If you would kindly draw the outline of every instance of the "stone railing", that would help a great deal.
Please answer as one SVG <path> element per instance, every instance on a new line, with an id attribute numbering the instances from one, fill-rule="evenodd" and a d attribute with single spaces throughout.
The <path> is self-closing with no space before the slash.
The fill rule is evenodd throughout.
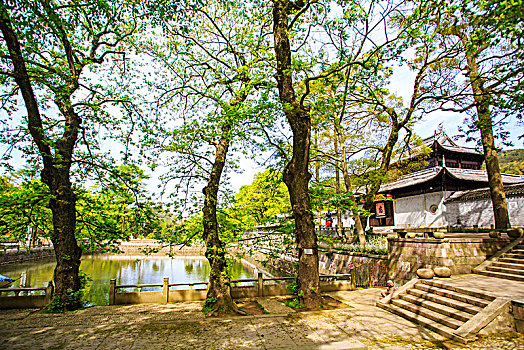
<path id="1" fill-rule="evenodd" d="M 0 288 L 0 295 L 11 294 L 14 295 L 0 296 L 0 309 L 8 309 L 31 308 L 39 308 L 44 307 L 49 304 L 53 296 L 54 288 L 53 283 L 50 281 L 47 287 L 33 288 Z M 40 293 L 42 294 L 35 294 Z"/>
<path id="2" fill-rule="evenodd" d="M 188 301 L 197 301 L 206 299 L 208 282 L 178 283 L 169 283 L 169 278 L 165 277 L 162 284 L 143 284 L 117 285 L 115 279 L 110 280 L 109 305 L 128 304 L 153 303 L 162 303 Z M 294 281 L 295 277 L 264 278 L 262 273 L 258 273 L 258 278 L 233 280 L 231 282 L 232 286 L 231 291 L 233 298 L 249 298 L 266 296 L 291 295 L 292 293 L 285 283 Z M 353 274 L 324 275 L 320 276 L 321 281 L 320 285 L 322 292 L 345 290 L 352 290 L 356 289 L 354 272 Z M 184 286 L 190 287 L 188 289 L 176 290 L 171 290 L 171 287 L 179 287 Z M 145 288 L 162 288 L 158 291 L 141 291 Z M 132 288 L 138 291 L 119 291 L 123 289 L 130 289 Z M 192 288 L 196 286 L 206 286 L 206 288 Z M 253 285 L 241 285 L 241 284 L 251 283 Z"/>

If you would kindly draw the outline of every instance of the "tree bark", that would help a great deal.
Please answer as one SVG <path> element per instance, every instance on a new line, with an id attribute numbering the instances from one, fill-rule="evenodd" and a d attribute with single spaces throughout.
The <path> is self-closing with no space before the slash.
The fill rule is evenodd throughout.
<path id="1" fill-rule="evenodd" d="M 342 169 L 344 181 L 347 193 L 352 192 L 352 187 L 350 175 L 348 169 L 346 154 L 346 147 L 342 144 Z M 355 224 L 355 229 L 360 245 L 365 246 L 366 242 L 366 238 L 365 233 L 360 216 L 358 211 L 353 211 L 353 217 Z M 350 198 L 352 202 L 354 202 L 356 206 L 357 204 L 355 196 L 351 194 Z"/>
<path id="2" fill-rule="evenodd" d="M 12 28 L 8 13 L 4 5 L 0 5 L 0 28 L 9 51 L 14 68 L 14 77 L 23 97 L 28 115 L 28 128 L 43 160 L 43 168 L 40 179 L 49 187 L 51 198 L 49 205 L 52 212 L 53 229 L 51 237 L 54 247 L 57 264 L 54 272 L 55 296 L 64 310 L 74 310 L 81 307 L 81 301 L 77 293 L 81 286 L 78 274 L 80 264 L 81 250 L 78 246 L 75 238 L 76 216 L 75 206 L 76 202 L 70 181 L 70 171 L 73 149 L 77 139 L 80 122 L 80 118 L 73 110 L 71 104 L 68 100 L 69 95 L 55 101 L 66 118 L 63 136 L 55 143 L 56 156 L 53 156 L 50 146 L 53 142 L 45 137 L 41 116 L 18 40 Z"/>
<path id="3" fill-rule="evenodd" d="M 231 294 L 230 277 L 226 272 L 227 267 L 226 252 L 225 246 L 220 237 L 217 216 L 217 207 L 218 193 L 221 177 L 226 161 L 227 154 L 230 143 L 231 137 L 230 133 L 231 129 L 231 125 L 224 125 L 222 129 L 222 138 L 216 145 L 215 159 L 207 185 L 203 190 L 205 197 L 203 211 L 203 238 L 206 244 L 206 250 L 205 255 L 209 262 L 210 268 L 209 286 L 204 307 L 210 308 L 209 316 L 215 315 L 221 313 L 230 313 L 232 312 L 242 314 L 233 300 Z"/>
<path id="4" fill-rule="evenodd" d="M 338 196 L 341 192 L 340 179 L 339 156 L 339 135 L 337 126 L 335 120 L 334 127 L 334 142 L 335 164 L 335 191 Z M 343 229 L 342 222 L 342 214 L 340 206 L 337 206 L 336 210 L 337 218 L 337 237 L 343 238 L 342 229 Z"/>
<path id="5" fill-rule="evenodd" d="M 506 198 L 505 194 L 498 160 L 497 149 L 495 145 L 490 108 L 490 98 L 489 93 L 485 91 L 483 80 L 479 72 L 479 67 L 474 56 L 466 50 L 467 68 L 469 72 L 469 78 L 474 97 L 478 120 L 478 128 L 481 134 L 481 138 L 488 177 L 488 182 L 493 208 L 496 229 L 507 229 L 511 227 L 510 224 Z"/>
<path id="6" fill-rule="evenodd" d="M 298 3 L 293 4 L 287 0 L 273 0 L 273 30 L 277 63 L 277 70 L 276 77 L 280 100 L 283 106 L 284 112 L 293 132 L 293 153 L 292 158 L 284 168 L 283 179 L 289 191 L 295 225 L 295 236 L 298 252 L 298 273 L 297 280 L 299 292 L 299 301 L 309 308 L 318 308 L 321 303 L 319 284 L 318 248 L 308 187 L 311 176 L 309 172 L 309 158 L 311 131 L 311 118 L 309 110 L 298 102 L 294 89 L 292 79 L 291 50 L 288 29 L 288 17 L 293 5 L 298 7 Z"/>

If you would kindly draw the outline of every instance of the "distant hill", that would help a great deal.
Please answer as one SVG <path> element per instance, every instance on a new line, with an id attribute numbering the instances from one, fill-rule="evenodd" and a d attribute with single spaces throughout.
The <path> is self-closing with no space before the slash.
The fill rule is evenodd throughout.
<path id="1" fill-rule="evenodd" d="M 499 155 L 499 162 L 500 168 L 503 173 L 513 174 L 524 175 L 524 149 L 517 149 L 513 150 L 508 150 L 502 151 Z"/>

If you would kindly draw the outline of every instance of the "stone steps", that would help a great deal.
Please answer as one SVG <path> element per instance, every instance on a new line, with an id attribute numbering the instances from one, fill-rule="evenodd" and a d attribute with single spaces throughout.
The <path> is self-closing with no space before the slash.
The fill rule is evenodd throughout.
<path id="1" fill-rule="evenodd" d="M 487 276 L 524 282 L 524 247 L 523 238 L 520 238 L 518 243 L 515 241 L 507 247 L 503 254 L 490 261 L 489 260 L 482 264 L 480 268 L 475 268 L 474 271 L 479 274 Z"/>
<path id="2" fill-rule="evenodd" d="M 477 298 L 482 299 L 489 302 L 495 300 L 495 296 L 487 295 L 481 292 L 467 289 L 456 286 L 450 285 L 443 280 L 427 280 L 423 282 L 425 284 L 441 288 L 446 289 L 462 294 L 468 295 Z"/>
<path id="3" fill-rule="evenodd" d="M 486 271 L 494 272 L 498 272 L 506 274 L 519 275 L 524 276 L 524 269 L 518 269 L 506 267 L 495 266 L 491 265 L 486 267 Z"/>
<path id="4" fill-rule="evenodd" d="M 455 334 L 454 331 L 456 329 L 451 328 L 437 322 L 426 317 L 392 304 L 377 304 L 378 306 L 387 310 L 397 315 L 431 330 L 441 335 L 464 344 L 470 341 Z"/>
<path id="5" fill-rule="evenodd" d="M 415 314 L 429 319 L 454 330 L 459 328 L 464 322 L 442 314 L 438 312 L 425 307 L 425 304 L 421 305 L 417 305 L 405 300 L 399 299 L 392 300 L 392 304 L 401 308 L 409 311 Z"/>
<path id="6" fill-rule="evenodd" d="M 474 339 L 474 335 L 469 331 L 463 331 L 471 328 L 468 322 L 479 318 L 478 314 L 496 298 L 485 294 L 480 291 L 476 291 L 450 285 L 443 280 L 414 280 L 386 303 L 378 303 L 377 305 L 411 321 L 417 323 L 451 339 L 464 343 Z"/>
<path id="7" fill-rule="evenodd" d="M 438 312 L 442 314 L 456 319 L 460 321 L 465 322 L 471 318 L 474 313 L 462 311 L 456 308 L 448 306 L 444 304 L 428 300 L 424 298 L 418 297 L 408 294 L 398 295 L 400 299 L 404 300 L 416 305 L 423 306 L 429 310 Z"/>
<path id="8" fill-rule="evenodd" d="M 485 299 L 474 296 L 462 294 L 453 290 L 448 289 L 434 286 L 423 283 L 419 283 L 415 285 L 415 288 L 421 290 L 425 292 L 442 296 L 455 300 L 474 305 L 482 308 L 488 305 L 489 301 Z"/>
<path id="9" fill-rule="evenodd" d="M 481 309 L 480 307 L 446 297 L 438 295 L 433 294 L 429 294 L 423 291 L 415 289 L 411 289 L 407 291 L 407 293 L 416 297 L 444 305 L 473 315 L 479 312 Z"/>
<path id="10" fill-rule="evenodd" d="M 524 276 L 519 275 L 515 275 L 501 272 L 489 271 L 486 270 L 482 271 L 477 271 L 476 273 L 487 276 L 499 278 L 512 280 L 524 282 Z"/>

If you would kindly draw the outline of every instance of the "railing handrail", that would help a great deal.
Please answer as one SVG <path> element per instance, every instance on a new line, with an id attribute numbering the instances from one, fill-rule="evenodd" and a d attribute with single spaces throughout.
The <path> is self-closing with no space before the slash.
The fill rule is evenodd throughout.
<path id="1" fill-rule="evenodd" d="M 138 288 L 155 287 L 163 287 L 163 284 L 130 284 L 128 285 L 117 285 L 116 288 Z"/>
<path id="2" fill-rule="evenodd" d="M 187 285 L 191 286 L 198 285 L 206 285 L 210 283 L 208 282 L 193 282 L 189 283 L 190 282 L 186 283 L 172 283 L 168 284 L 169 287 L 174 286 L 182 286 Z"/>
<path id="3" fill-rule="evenodd" d="M 0 293 L 3 292 L 14 292 L 31 291 L 45 291 L 46 289 L 46 287 L 36 287 L 34 288 L 0 288 Z"/>
<path id="4" fill-rule="evenodd" d="M 136 288 L 159 287 L 163 287 L 163 284 L 130 284 L 126 285 L 115 285 L 115 289 L 130 288 Z M 208 285 L 210 282 L 182 282 L 180 283 L 169 283 L 168 285 L 169 287 L 176 286 L 185 286 L 204 285 Z M 263 281 L 283 281 L 294 280 L 296 277 L 274 277 L 270 278 L 263 278 Z M 319 278 L 334 278 L 351 277 L 351 274 L 332 274 L 328 275 L 320 275 Z M 239 279 L 229 281 L 232 283 L 253 282 L 257 282 L 259 280 L 255 278 L 248 279 Z"/>

